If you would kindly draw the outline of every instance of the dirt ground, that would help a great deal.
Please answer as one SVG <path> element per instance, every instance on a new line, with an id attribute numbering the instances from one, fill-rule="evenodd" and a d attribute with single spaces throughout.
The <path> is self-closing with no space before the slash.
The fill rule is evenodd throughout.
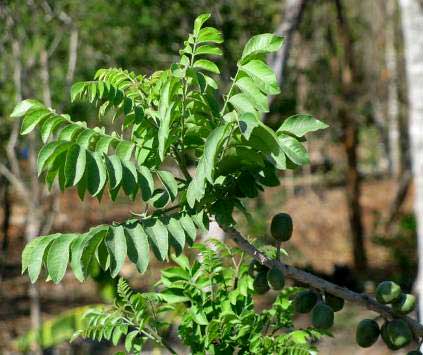
<path id="1" fill-rule="evenodd" d="M 351 246 L 348 235 L 347 212 L 343 188 L 335 188 L 322 190 L 318 188 L 306 189 L 300 193 L 287 199 L 283 187 L 269 189 L 263 198 L 269 223 L 272 213 L 282 209 L 291 214 L 294 220 L 294 236 L 287 246 L 290 253 L 288 261 L 301 266 L 307 265 L 320 272 L 331 274 L 335 264 L 351 266 Z M 29 329 L 29 305 L 27 296 L 28 280 L 20 274 L 20 254 L 23 244 L 21 236 L 25 213 L 23 208 L 15 206 L 13 210 L 10 247 L 3 270 L 3 278 L 0 282 L 0 354 L 13 354 L 12 340 Z M 100 205 L 94 199 L 81 203 L 73 192 L 68 192 L 61 199 L 61 211 L 56 220 L 54 230 L 83 231 L 96 224 L 126 219 L 131 210 L 137 210 L 134 206 L 129 206 L 125 200 L 112 205 L 107 203 Z M 61 284 L 55 285 L 39 281 L 43 318 L 47 319 L 52 315 L 71 306 L 94 303 L 99 301 L 94 285 L 89 282 L 82 287 L 69 272 Z M 350 354 L 365 355 L 391 354 L 382 343 L 367 350 L 360 350 L 354 343 L 354 324 L 367 315 L 376 316 L 349 304 L 345 310 L 337 314 L 335 338 L 324 340 L 319 346 L 321 355 L 346 355 Z M 391 180 L 365 182 L 362 202 L 366 232 L 370 234 L 374 225 L 376 216 L 386 214 L 395 192 L 395 185 Z M 366 240 L 371 269 L 385 269 L 390 262 L 386 250 Z M 141 284 L 134 269 L 129 266 L 123 270 L 125 277 L 132 279 L 139 285 L 146 285 L 157 280 L 160 265 L 156 265 L 143 279 Z M 410 196 L 403 207 L 405 211 L 411 211 L 412 202 Z"/>

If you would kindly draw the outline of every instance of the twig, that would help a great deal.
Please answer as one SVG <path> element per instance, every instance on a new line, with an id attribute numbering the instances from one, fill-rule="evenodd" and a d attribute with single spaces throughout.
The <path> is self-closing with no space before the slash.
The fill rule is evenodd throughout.
<path id="1" fill-rule="evenodd" d="M 283 271 L 285 276 L 299 282 L 307 285 L 315 289 L 320 290 L 341 298 L 345 300 L 362 306 L 379 314 L 386 319 L 402 318 L 408 323 L 416 338 L 423 336 L 423 326 L 415 320 L 406 316 L 399 317 L 394 313 L 390 307 L 379 303 L 374 299 L 365 293 L 360 294 L 352 291 L 347 288 L 339 286 L 314 275 L 292 266 L 276 260 L 270 259 L 256 248 L 243 237 L 239 231 L 234 228 L 222 226 L 227 235 L 237 243 L 240 248 L 262 264 L 270 268 L 275 267 Z"/>

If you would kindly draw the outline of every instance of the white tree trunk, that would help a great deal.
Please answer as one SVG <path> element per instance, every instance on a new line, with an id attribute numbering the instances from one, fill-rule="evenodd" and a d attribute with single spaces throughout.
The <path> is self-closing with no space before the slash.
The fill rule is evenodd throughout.
<path id="1" fill-rule="evenodd" d="M 418 249 L 418 257 L 419 261 L 418 274 L 415 287 L 419 300 L 419 314 L 421 319 L 423 312 L 423 2 L 419 0 L 400 0 L 402 21 L 402 25 L 404 36 L 408 95 L 409 109 L 409 133 L 411 141 L 411 156 L 415 185 L 415 212 L 417 223 Z"/>
<path id="2" fill-rule="evenodd" d="M 389 147 L 389 152 L 390 170 L 393 176 L 398 177 L 401 171 L 401 159 L 400 138 L 399 115 L 398 82 L 397 56 L 395 46 L 395 35 L 396 31 L 395 20 L 396 5 L 395 0 L 388 0 L 386 3 L 387 23 L 386 30 L 386 36 L 385 59 L 389 77 L 388 86 L 387 108 Z"/>
<path id="3" fill-rule="evenodd" d="M 284 43 L 280 50 L 269 58 L 269 64 L 275 72 L 277 80 L 280 87 L 283 81 L 285 68 L 288 60 L 294 34 L 300 23 L 305 6 L 308 0 L 287 0 L 284 7 L 284 15 L 283 20 L 276 30 L 276 34 L 284 36 Z M 273 100 L 274 96 L 269 97 L 270 102 Z"/>

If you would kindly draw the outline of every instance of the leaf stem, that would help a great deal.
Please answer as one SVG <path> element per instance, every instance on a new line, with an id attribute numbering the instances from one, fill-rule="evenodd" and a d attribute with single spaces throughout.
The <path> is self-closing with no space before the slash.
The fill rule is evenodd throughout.
<path id="1" fill-rule="evenodd" d="M 239 66 L 237 70 L 237 71 L 233 79 L 229 90 L 227 95 L 226 95 L 223 107 L 220 113 L 221 115 L 222 117 L 225 111 L 230 98 L 234 87 L 234 85 L 237 79 L 239 72 Z"/>
<path id="2" fill-rule="evenodd" d="M 187 180 L 189 183 L 192 179 L 192 178 L 188 171 L 186 167 L 186 163 L 184 157 L 180 154 L 175 146 L 174 145 L 173 149 L 175 156 L 175 158 L 177 162 L 180 169 L 184 176 Z"/>

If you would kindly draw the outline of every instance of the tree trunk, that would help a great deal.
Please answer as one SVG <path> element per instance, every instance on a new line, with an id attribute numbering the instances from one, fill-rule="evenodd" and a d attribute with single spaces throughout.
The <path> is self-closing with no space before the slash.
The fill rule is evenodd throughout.
<path id="1" fill-rule="evenodd" d="M 269 64 L 275 72 L 277 80 L 280 87 L 284 79 L 284 74 L 290 51 L 294 34 L 300 24 L 307 0 L 287 0 L 284 7 L 284 15 L 282 23 L 280 24 L 275 33 L 284 37 L 284 43 L 280 50 L 269 58 Z M 275 96 L 271 96 L 269 100 L 272 101 Z"/>
<path id="2" fill-rule="evenodd" d="M 365 271 L 367 267 L 367 259 L 364 238 L 364 231 L 362 221 L 362 214 L 360 202 L 361 192 L 361 181 L 358 169 L 357 149 L 358 145 L 358 129 L 357 125 L 345 109 L 340 109 L 339 116 L 342 122 L 343 134 L 343 146 L 347 161 L 347 169 L 345 174 L 346 192 L 346 197 L 348 209 L 348 215 L 350 230 L 352 236 L 353 258 L 355 271 Z"/>
<path id="3" fill-rule="evenodd" d="M 396 7 L 395 0 L 386 0 L 386 14 L 387 18 L 386 35 L 385 57 L 386 67 L 389 75 L 388 84 L 387 111 L 389 146 L 389 162 L 391 175 L 398 178 L 401 172 L 401 160 L 400 137 L 399 112 L 398 76 L 397 59 L 397 55 L 395 47 L 395 35 L 396 31 L 395 20 Z"/>
<path id="4" fill-rule="evenodd" d="M 339 110 L 339 118 L 341 122 L 343 134 L 342 140 L 347 163 L 347 168 L 345 176 L 346 188 L 346 194 L 350 231 L 352 239 L 354 267 L 356 271 L 361 272 L 367 270 L 367 263 L 366 250 L 364 240 L 364 229 L 362 221 L 362 217 L 360 201 L 361 193 L 361 183 L 358 168 L 358 124 L 356 116 L 352 114 L 349 108 L 356 99 L 357 93 L 357 88 L 360 79 L 355 61 L 355 54 L 353 48 L 353 40 L 351 31 L 348 24 L 343 3 L 339 0 L 335 0 L 338 31 L 341 43 L 343 48 L 342 67 L 340 74 L 340 88 L 342 97 Z"/>
<path id="5" fill-rule="evenodd" d="M 3 218 L 1 230 L 2 229 L 3 240 L 1 248 L 0 265 L 0 282 L 2 281 L 5 265 L 7 258 L 9 243 L 9 229 L 10 225 L 11 213 L 12 204 L 10 196 L 10 183 L 4 178 L 0 177 L 2 200 Z"/>
<path id="6" fill-rule="evenodd" d="M 415 214 L 417 222 L 418 254 L 419 265 L 418 268 L 418 275 L 415 286 L 419 301 L 419 316 L 422 317 L 423 313 L 423 205 L 423 99 L 423 2 L 418 0 L 400 0 L 402 23 L 404 38 L 406 66 L 408 95 L 409 125 L 409 134 L 411 142 L 411 158 L 413 170 L 415 186 Z"/>
<path id="7" fill-rule="evenodd" d="M 37 284 L 30 283 L 28 292 L 30 300 L 30 309 L 31 329 L 34 330 L 39 329 L 41 325 L 41 319 L 40 302 L 38 289 Z M 27 243 L 31 242 L 35 238 L 39 235 L 41 227 L 41 218 L 36 211 L 40 211 L 40 206 L 32 206 L 27 213 L 27 217 L 25 231 L 25 238 Z M 39 344 L 34 342 L 32 345 L 32 354 L 38 355 L 42 353 L 41 348 Z"/>

